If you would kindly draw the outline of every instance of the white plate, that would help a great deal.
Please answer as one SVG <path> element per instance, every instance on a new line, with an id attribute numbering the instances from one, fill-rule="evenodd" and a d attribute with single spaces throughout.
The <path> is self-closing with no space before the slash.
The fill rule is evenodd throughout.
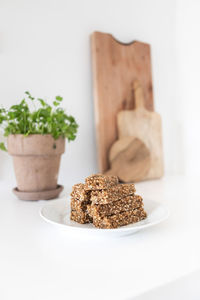
<path id="1" fill-rule="evenodd" d="M 69 202 L 66 198 L 64 199 L 52 200 L 41 209 L 40 212 L 41 217 L 48 222 L 52 223 L 52 224 L 61 226 L 70 232 L 72 231 L 78 233 L 83 234 L 83 232 L 91 235 L 92 234 L 99 235 L 119 236 L 136 233 L 138 231 L 149 227 L 157 224 L 165 220 L 169 216 L 169 212 L 168 208 L 164 205 L 153 201 L 148 199 L 149 200 L 144 200 L 144 208 L 148 215 L 146 219 L 139 222 L 118 228 L 114 229 L 100 229 L 96 228 L 91 224 L 80 224 L 70 220 L 70 211 Z"/>

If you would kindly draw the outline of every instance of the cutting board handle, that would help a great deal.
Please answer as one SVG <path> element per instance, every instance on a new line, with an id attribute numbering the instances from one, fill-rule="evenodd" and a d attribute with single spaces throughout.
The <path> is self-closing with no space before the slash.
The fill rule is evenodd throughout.
<path id="1" fill-rule="evenodd" d="M 133 83 L 134 97 L 135 105 L 135 109 L 141 108 L 145 108 L 144 101 L 144 96 L 141 84 L 140 84 L 139 80 L 135 80 Z"/>

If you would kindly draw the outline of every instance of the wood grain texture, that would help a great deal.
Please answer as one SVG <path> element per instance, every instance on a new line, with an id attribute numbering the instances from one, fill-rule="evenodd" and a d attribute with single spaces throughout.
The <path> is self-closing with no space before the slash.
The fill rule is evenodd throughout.
<path id="1" fill-rule="evenodd" d="M 112 149 L 110 158 L 112 158 L 110 161 L 111 168 L 105 174 L 112 175 L 117 175 L 120 181 L 128 183 L 129 182 L 135 182 L 143 180 L 147 175 L 151 167 L 151 155 L 149 150 L 145 144 L 140 139 L 132 137 L 125 137 L 116 141 L 111 149 Z"/>
<path id="2" fill-rule="evenodd" d="M 105 172 L 109 167 L 108 155 L 110 148 L 117 138 L 117 125 L 116 116 L 118 112 L 124 109 L 135 109 L 135 103 L 133 85 L 134 82 L 137 78 L 141 83 L 144 93 L 145 103 L 146 110 L 153 111 L 153 104 L 152 81 L 151 70 L 150 47 L 148 44 L 136 41 L 129 44 L 123 44 L 115 40 L 112 35 L 99 32 L 94 32 L 91 37 L 92 50 L 93 68 L 95 109 L 98 156 L 99 172 Z"/>
<path id="3" fill-rule="evenodd" d="M 112 145 L 109 156 L 111 167 L 108 174 L 118 175 L 121 180 L 125 182 L 137 181 L 156 178 L 160 178 L 163 174 L 163 161 L 162 138 L 162 128 L 160 115 L 155 112 L 148 111 L 144 106 L 144 98 L 140 82 L 136 81 L 134 82 L 135 100 L 136 108 L 131 111 L 125 110 L 118 113 L 117 120 L 119 135 L 119 139 Z"/>

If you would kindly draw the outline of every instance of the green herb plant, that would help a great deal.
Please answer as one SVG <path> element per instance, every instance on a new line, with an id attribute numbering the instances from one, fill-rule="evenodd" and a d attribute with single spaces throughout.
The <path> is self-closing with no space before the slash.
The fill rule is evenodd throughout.
<path id="1" fill-rule="evenodd" d="M 0 128 L 3 129 L 4 134 L 5 138 L 11 134 L 22 134 L 26 136 L 33 134 L 39 134 L 43 135 L 50 134 L 55 139 L 62 137 L 68 139 L 68 141 L 75 140 L 77 132 L 78 126 L 73 116 L 67 115 L 64 109 L 60 107 L 63 98 L 57 95 L 54 100 L 52 105 L 50 105 L 44 100 L 40 98 L 35 98 L 26 90 L 24 99 L 17 105 L 13 105 L 7 110 L 4 108 L 0 108 Z M 7 150 L 4 143 L 0 143 L 0 149 L 5 151 Z"/>

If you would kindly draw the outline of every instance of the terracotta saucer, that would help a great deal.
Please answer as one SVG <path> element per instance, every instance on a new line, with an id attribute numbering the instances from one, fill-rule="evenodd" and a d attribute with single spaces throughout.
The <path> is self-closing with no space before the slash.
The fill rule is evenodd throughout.
<path id="1" fill-rule="evenodd" d="M 37 192 L 27 192 L 19 191 L 17 187 L 16 186 L 13 190 L 13 193 L 21 200 L 35 201 L 40 200 L 48 200 L 57 198 L 62 191 L 63 190 L 63 186 L 62 185 L 58 185 L 56 189 L 43 191 Z"/>

